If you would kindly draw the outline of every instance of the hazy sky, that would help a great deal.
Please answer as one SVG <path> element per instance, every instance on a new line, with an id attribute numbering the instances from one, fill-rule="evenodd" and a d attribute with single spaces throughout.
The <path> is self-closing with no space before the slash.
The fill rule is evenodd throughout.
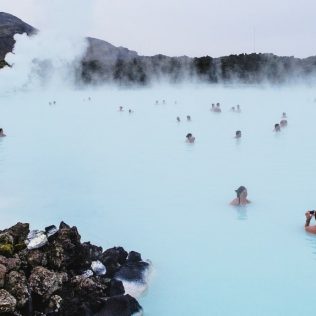
<path id="1" fill-rule="evenodd" d="M 237 53 L 264 52 L 274 53 L 278 55 L 293 55 L 299 57 L 305 57 L 316 54 L 316 0 L 180 0 L 76 0 L 76 7 L 71 9 L 65 22 L 65 28 L 74 18 L 82 19 L 82 5 L 85 1 L 84 12 L 89 19 L 84 19 L 86 35 L 106 40 L 117 46 L 125 46 L 143 55 L 151 55 L 159 53 L 175 56 L 181 55 L 196 56 L 210 55 L 214 57 Z M 44 6 L 50 2 L 59 0 L 0 0 L 0 11 L 8 12 L 17 16 L 32 25 L 39 28 L 46 23 Z M 65 5 L 61 5 L 59 10 L 65 10 Z M 49 13 L 53 18 L 55 12 Z M 65 4 L 67 0 L 59 1 Z M 89 7 L 87 11 L 87 2 Z"/>

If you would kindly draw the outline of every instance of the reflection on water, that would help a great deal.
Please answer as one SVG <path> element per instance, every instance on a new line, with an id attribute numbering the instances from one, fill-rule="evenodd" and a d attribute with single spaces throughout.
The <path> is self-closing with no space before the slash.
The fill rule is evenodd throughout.
<path id="1" fill-rule="evenodd" d="M 238 206 L 240 207 L 236 207 L 237 215 L 237 219 L 240 220 L 247 220 L 248 218 L 247 212 L 247 208 L 243 206 Z"/>
<path id="2" fill-rule="evenodd" d="M 240 145 L 241 143 L 241 138 L 235 138 L 236 145 Z"/>
<path id="3" fill-rule="evenodd" d="M 306 238 L 307 242 L 311 248 L 312 250 L 312 252 L 315 256 L 316 254 L 316 235 L 310 233 L 306 233 Z M 315 259 L 316 261 L 316 256 Z"/>
<path id="4" fill-rule="evenodd" d="M 4 138 L 2 137 L 0 137 L 0 168 L 3 163 L 4 159 L 3 152 L 4 154 L 3 147 L 4 147 L 3 144 Z M 0 169 L 0 173 L 2 173 L 3 172 L 1 167 Z"/>

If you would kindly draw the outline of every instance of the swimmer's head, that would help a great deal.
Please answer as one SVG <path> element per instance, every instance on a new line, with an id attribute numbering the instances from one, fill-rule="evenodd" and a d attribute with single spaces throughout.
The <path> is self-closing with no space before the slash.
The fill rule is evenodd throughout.
<path id="1" fill-rule="evenodd" d="M 237 195 L 237 198 L 243 197 L 247 197 L 247 189 L 243 186 L 241 186 L 236 190 L 235 191 Z"/>
<path id="2" fill-rule="evenodd" d="M 191 132 L 190 134 L 189 132 L 186 136 L 187 139 L 191 138 L 192 136 Z"/>
<path id="3" fill-rule="evenodd" d="M 237 132 L 236 130 L 235 136 L 236 134 L 236 138 L 240 138 L 241 136 L 241 132 L 239 129 Z"/>
<path id="4" fill-rule="evenodd" d="M 4 133 L 3 132 L 3 129 L 1 127 L 0 129 L 0 134 Z"/>

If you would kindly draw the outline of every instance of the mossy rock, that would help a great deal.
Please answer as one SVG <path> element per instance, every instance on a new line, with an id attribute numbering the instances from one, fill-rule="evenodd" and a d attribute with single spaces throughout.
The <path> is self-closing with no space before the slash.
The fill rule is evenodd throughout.
<path id="1" fill-rule="evenodd" d="M 19 243 L 14 245 L 14 252 L 19 252 L 24 249 L 26 248 L 26 244 L 23 242 L 24 243 Z"/>
<path id="2" fill-rule="evenodd" d="M 0 236 L 0 244 L 13 244 L 13 237 L 7 232 L 3 232 L 5 233 L 1 233 Z"/>
<path id="3" fill-rule="evenodd" d="M 0 255 L 2 255 L 6 257 L 8 257 L 12 256 L 13 252 L 13 245 L 8 243 L 4 244 L 0 244 Z"/>

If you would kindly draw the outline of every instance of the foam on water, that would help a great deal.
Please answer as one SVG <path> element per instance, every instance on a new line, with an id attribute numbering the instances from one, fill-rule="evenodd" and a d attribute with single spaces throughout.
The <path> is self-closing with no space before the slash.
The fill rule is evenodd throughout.
<path id="1" fill-rule="evenodd" d="M 0 99 L 0 125 L 8 136 L 0 140 L 0 169 L 1 187 L 0 196 L 1 228 L 6 227 L 20 221 L 31 222 L 34 229 L 63 221 L 78 226 L 83 238 L 106 248 L 118 245 L 141 252 L 143 256 L 152 260 L 156 273 L 147 295 L 140 300 L 147 315 L 303 315 L 311 314 L 314 310 L 312 299 L 315 288 L 313 277 L 316 255 L 316 238 L 304 232 L 304 211 L 315 208 L 315 155 L 316 115 L 315 93 L 312 88 L 257 89 L 253 88 L 214 88 L 188 86 L 184 87 L 164 87 L 140 90 L 124 90 L 106 89 L 95 91 L 49 92 L 3 95 Z M 252 204 L 244 208 L 233 208 L 228 203 L 235 197 L 234 190 L 241 185 L 246 185 Z M 272 132 L 275 123 L 279 122 L 284 111 L 288 114 L 289 125 L 278 134 Z M 214 114 L 208 110 L 213 102 L 222 102 L 222 114 Z M 190 132 L 196 137 L 196 143 L 192 145 L 185 144 L 185 135 Z M 229 108 L 241 104 L 242 113 L 232 113 Z M 236 130 L 242 130 L 242 139 L 235 141 L 234 136 Z M 165 100 L 167 104 L 154 105 L 156 99 Z M 124 105 L 125 112 L 118 112 L 118 105 Z M 193 121 L 186 123 L 185 118 L 189 113 Z M 47 104 L 52 100 L 58 101 L 54 107 Z M 134 110 L 133 116 L 128 114 L 129 107 Z M 181 123 L 176 122 L 176 116 L 181 116 Z M 82 101 L 91 95 L 91 102 Z"/>
<path id="2" fill-rule="evenodd" d="M 137 299 L 141 298 L 143 295 L 147 293 L 148 288 L 149 284 L 151 281 L 153 273 L 153 268 L 152 264 L 148 259 L 147 262 L 150 265 L 145 269 L 143 271 L 139 280 L 130 280 L 126 279 L 116 276 L 115 278 L 123 283 L 124 288 L 125 290 L 125 294 L 128 294 Z"/>

